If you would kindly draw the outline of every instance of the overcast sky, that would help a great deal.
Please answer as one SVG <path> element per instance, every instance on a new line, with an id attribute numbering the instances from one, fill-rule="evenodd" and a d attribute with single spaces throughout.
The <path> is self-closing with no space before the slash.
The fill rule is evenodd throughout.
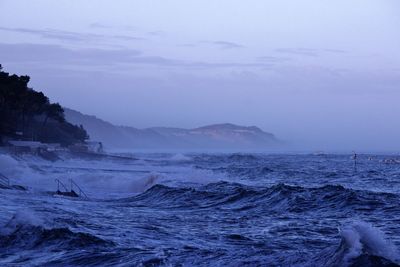
<path id="1" fill-rule="evenodd" d="M 316 149 L 372 149 L 377 150 L 400 149 L 400 0 L 337 0 L 333 1 L 311 0 L 208 0 L 145 0 L 141 1 L 125 0 L 68 0 L 0 0 L 0 62 L 7 72 L 31 75 L 31 86 L 49 96 L 53 101 L 88 114 L 92 114 L 116 124 L 133 126 L 141 128 L 155 126 L 194 127 L 208 124 L 228 122 L 244 125 L 256 125 L 282 139 Z"/>

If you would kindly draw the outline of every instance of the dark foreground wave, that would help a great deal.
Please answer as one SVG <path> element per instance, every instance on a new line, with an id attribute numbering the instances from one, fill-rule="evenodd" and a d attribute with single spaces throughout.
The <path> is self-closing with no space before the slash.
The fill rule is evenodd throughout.
<path id="1" fill-rule="evenodd" d="M 232 212 L 239 218 L 256 218 L 263 214 L 274 214 L 278 216 L 284 215 L 288 220 L 303 217 L 304 221 L 308 219 L 304 214 L 312 214 L 324 217 L 341 216 L 345 217 L 352 213 L 361 214 L 373 211 L 381 216 L 395 219 L 400 217 L 400 198 L 397 194 L 348 189 L 340 185 L 328 185 L 320 187 L 310 188 L 280 184 L 271 187 L 261 188 L 253 187 L 235 183 L 219 182 L 195 188 L 179 188 L 162 185 L 155 185 L 143 193 L 137 196 L 118 200 L 119 205 L 154 207 L 166 209 L 191 210 L 204 210 L 216 214 L 221 213 Z M 320 227 L 320 236 L 328 238 L 334 236 L 338 240 L 336 244 L 329 244 L 324 248 L 320 246 L 320 251 L 309 260 L 304 257 L 293 256 L 286 259 L 279 259 L 288 265 L 309 266 L 398 266 L 400 259 L 395 245 L 388 241 L 384 234 L 368 223 L 363 222 L 359 216 L 355 216 L 354 219 L 340 225 L 335 230 L 330 227 Z M 255 245 L 251 237 L 240 234 L 228 234 L 225 239 Z M 246 263 L 258 265 L 263 263 L 255 260 Z M 276 229 L 287 234 L 291 234 L 290 230 Z M 304 224 L 306 228 L 311 226 Z"/>
<path id="2" fill-rule="evenodd" d="M 135 248 L 124 246 L 89 233 L 73 231 L 66 227 L 48 228 L 31 218 L 29 214 L 16 213 L 2 229 L 0 237 L 0 248 L 3 255 L 20 255 L 22 251 L 29 251 L 34 253 L 45 252 L 46 257 L 40 260 L 41 265 L 55 266 L 60 264 L 76 266 L 117 265 L 138 265 L 147 266 L 174 265 L 184 261 L 190 265 L 208 265 L 214 256 L 220 255 L 219 264 L 254 266 L 263 265 L 267 262 L 271 265 L 314 266 L 398 266 L 400 259 L 395 245 L 388 241 L 384 234 L 368 223 L 356 221 L 341 225 L 339 231 L 320 229 L 322 235 L 335 235 L 338 243 L 320 244 L 316 250 L 308 256 L 300 255 L 293 251 L 283 258 L 278 249 L 272 257 L 273 250 L 268 249 L 271 244 L 267 237 L 260 241 L 258 237 L 248 233 L 228 232 L 223 235 L 226 243 L 233 245 L 258 247 L 246 261 L 241 254 L 237 255 L 222 252 L 233 248 L 220 246 L 218 252 L 186 244 L 177 255 L 154 254 L 154 248 Z M 329 216 L 329 212 L 347 212 L 355 210 L 379 209 L 383 212 L 387 210 L 400 212 L 398 195 L 348 189 L 342 186 L 330 185 L 314 188 L 307 188 L 282 184 L 265 188 L 257 188 L 234 183 L 218 182 L 195 188 L 177 188 L 157 184 L 138 196 L 111 201 L 110 205 L 130 207 L 155 207 L 164 211 L 172 209 L 181 211 L 186 210 L 193 212 L 208 211 L 202 214 L 209 214 L 211 208 L 216 216 L 220 213 L 235 211 L 236 218 L 242 218 L 244 214 L 255 218 L 264 213 L 273 213 L 283 215 L 289 218 L 306 212 L 319 213 Z M 11 262 L 15 264 L 23 264 L 31 261 L 31 255 L 21 257 Z M 149 225 L 144 227 L 163 236 L 163 228 Z M 269 232 L 281 232 L 290 236 L 291 229 L 273 229 Z M 203 254 L 204 258 L 193 256 L 197 254 Z M 390 200 L 391 205 L 385 205 Z M 59 256 L 53 257 L 51 253 Z"/>

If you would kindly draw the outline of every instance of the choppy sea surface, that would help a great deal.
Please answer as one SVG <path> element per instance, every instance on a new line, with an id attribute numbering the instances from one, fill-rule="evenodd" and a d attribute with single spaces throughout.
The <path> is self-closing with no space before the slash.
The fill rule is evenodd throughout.
<path id="1" fill-rule="evenodd" d="M 0 189 L 0 266 L 397 266 L 400 262 L 400 165 L 395 156 L 375 155 L 359 155 L 356 166 L 349 155 L 275 155 L 251 154 L 133 154 L 134 159 L 120 158 L 78 158 L 65 154 L 53 163 L 33 156 L 12 156 L 0 153 L 0 172 L 11 179 L 11 183 L 27 186 L 27 191 Z M 76 198 L 57 196 L 53 193 L 57 188 L 56 178 L 69 187 L 72 178 L 89 197 Z"/>

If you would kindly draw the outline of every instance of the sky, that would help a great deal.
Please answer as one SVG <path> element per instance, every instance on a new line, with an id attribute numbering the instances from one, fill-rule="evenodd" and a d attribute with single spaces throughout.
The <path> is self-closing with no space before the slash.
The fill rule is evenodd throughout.
<path id="1" fill-rule="evenodd" d="M 189 128 L 211 124 L 228 122 L 248 126 L 255 125 L 298 147 L 322 150 L 372 150 L 377 151 L 400 150 L 400 0 L 337 0 L 333 1 L 311 0 L 218 0 L 141 0 L 85 0 L 0 0 L 0 62 L 6 72 L 31 75 L 31 85 L 35 90 L 42 91 L 53 101 L 63 105 L 117 124 L 142 128 L 156 126 L 184 127 Z"/>

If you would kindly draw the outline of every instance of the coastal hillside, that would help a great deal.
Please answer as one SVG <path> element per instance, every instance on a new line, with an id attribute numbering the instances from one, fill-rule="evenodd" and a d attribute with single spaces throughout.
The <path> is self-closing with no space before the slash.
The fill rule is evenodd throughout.
<path id="1" fill-rule="evenodd" d="M 259 128 L 254 126 L 248 127 L 231 124 L 218 124 L 190 129 L 163 127 L 157 127 L 142 129 L 124 126 L 117 126 L 96 117 L 83 114 L 72 109 L 64 108 L 66 119 L 72 123 L 82 125 L 88 132 L 92 140 L 103 142 L 105 147 L 111 149 L 140 149 L 187 150 L 263 150 L 273 148 L 279 143 L 273 134 L 265 132 Z"/>

